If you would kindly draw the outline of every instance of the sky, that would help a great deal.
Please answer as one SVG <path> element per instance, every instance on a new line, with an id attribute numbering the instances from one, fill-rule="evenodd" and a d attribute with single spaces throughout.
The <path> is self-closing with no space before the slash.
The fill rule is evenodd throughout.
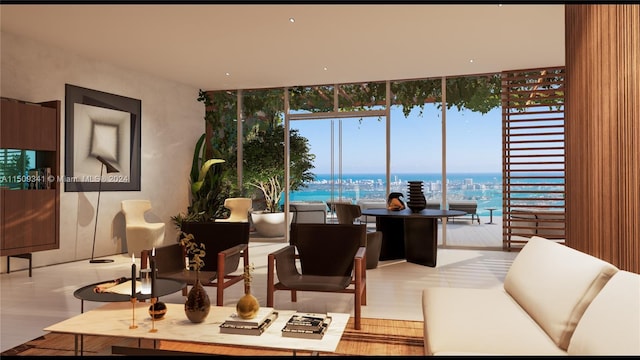
<path id="1" fill-rule="evenodd" d="M 486 114 L 453 108 L 447 110 L 446 119 L 447 126 L 446 133 L 447 172 L 452 173 L 470 172 L 475 173 L 501 172 L 502 147 L 501 134 L 501 108 L 496 108 Z M 394 106 L 391 111 L 391 174 L 414 173 L 440 173 L 442 169 L 442 112 L 433 104 L 426 104 L 422 115 L 419 114 L 419 108 L 414 108 L 406 119 L 399 106 Z M 376 118 L 354 118 L 342 119 L 342 170 L 343 174 L 385 173 L 385 120 Z M 289 126 L 300 130 L 300 134 L 309 139 L 312 153 L 316 155 L 315 167 L 312 171 L 317 174 L 328 174 L 331 170 L 331 120 L 294 120 Z M 336 173 L 339 167 L 338 134 L 338 120 L 334 120 L 334 134 L 335 139 L 334 166 Z"/>

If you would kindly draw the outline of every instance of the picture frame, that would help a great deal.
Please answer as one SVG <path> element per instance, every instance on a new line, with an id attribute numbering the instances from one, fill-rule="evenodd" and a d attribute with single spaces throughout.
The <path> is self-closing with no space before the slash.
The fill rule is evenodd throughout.
<path id="1" fill-rule="evenodd" d="M 140 191 L 141 155 L 141 100 L 68 84 L 65 85 L 65 192 L 117 191 Z M 109 162 L 118 172 L 106 171 L 98 157 Z"/>

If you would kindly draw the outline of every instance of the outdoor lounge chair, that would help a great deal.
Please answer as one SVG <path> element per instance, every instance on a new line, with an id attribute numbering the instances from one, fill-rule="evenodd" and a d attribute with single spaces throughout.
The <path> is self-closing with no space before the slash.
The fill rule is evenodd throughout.
<path id="1" fill-rule="evenodd" d="M 471 216 L 471 222 L 472 224 L 475 218 L 479 225 L 480 221 L 477 211 L 477 200 L 449 200 L 449 210 L 455 210 L 464 211 Z"/>

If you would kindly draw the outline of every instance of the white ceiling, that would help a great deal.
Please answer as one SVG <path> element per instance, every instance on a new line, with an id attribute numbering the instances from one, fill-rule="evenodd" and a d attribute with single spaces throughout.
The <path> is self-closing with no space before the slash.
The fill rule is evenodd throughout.
<path id="1" fill-rule="evenodd" d="M 2 31 L 20 35 L 65 49 L 73 53 L 207 90 L 313 85 L 487 73 L 508 70 L 564 65 L 564 5 L 440 5 L 432 4 L 334 5 L 274 4 L 132 5 L 34 5 L 2 4 L 0 10 Z"/>

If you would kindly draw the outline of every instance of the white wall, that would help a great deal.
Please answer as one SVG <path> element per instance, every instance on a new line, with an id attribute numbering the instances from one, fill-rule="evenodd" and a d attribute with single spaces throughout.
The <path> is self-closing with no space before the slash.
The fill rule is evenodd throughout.
<path id="1" fill-rule="evenodd" d="M 150 199 L 153 208 L 146 215 L 148 221 L 166 223 L 165 243 L 175 242 L 177 234 L 170 217 L 187 209 L 189 198 L 189 182 L 188 177 L 195 143 L 204 130 L 204 105 L 197 101 L 198 89 L 193 87 L 132 71 L 93 59 L 84 58 L 72 53 L 2 31 L 1 36 L 0 96 L 35 102 L 60 100 L 62 105 L 61 122 L 61 149 L 59 174 L 64 174 L 65 145 L 65 83 L 141 100 L 142 113 L 141 118 L 141 191 L 102 192 L 96 238 L 95 257 L 117 254 L 126 255 L 126 240 L 124 228 L 124 217 L 120 209 L 120 201 L 126 199 Z M 64 192 L 64 186 L 60 184 L 60 249 L 33 253 L 33 267 L 91 258 L 97 192 Z M 27 268 L 27 260 L 12 259 L 11 271 Z M 2 257 L 0 267 L 6 273 L 6 257 Z"/>

